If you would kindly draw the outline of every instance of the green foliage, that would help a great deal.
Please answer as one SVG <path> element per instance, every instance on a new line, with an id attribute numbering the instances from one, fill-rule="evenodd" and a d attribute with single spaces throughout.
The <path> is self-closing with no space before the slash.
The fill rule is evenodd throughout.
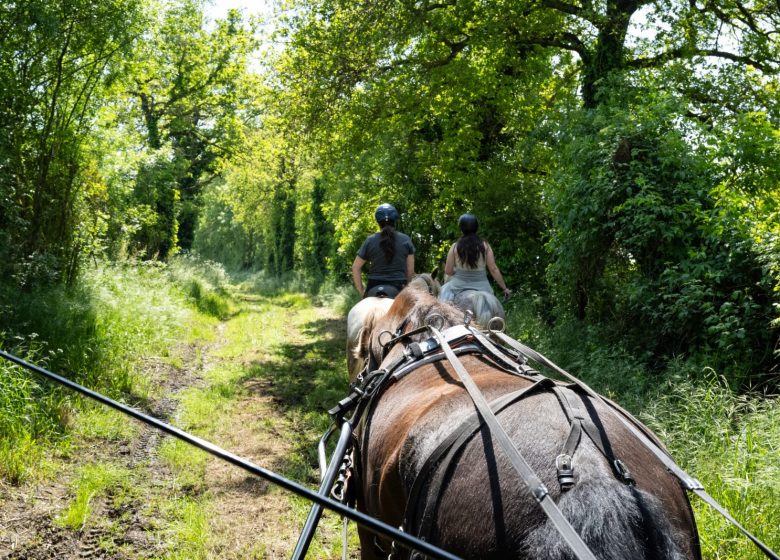
<path id="1" fill-rule="evenodd" d="M 247 118 L 252 94 L 240 85 L 247 71 L 247 57 L 255 45 L 251 25 L 247 26 L 238 12 L 232 9 L 225 19 L 206 25 L 202 0 L 179 0 L 169 4 L 160 4 L 159 13 L 128 64 L 124 82 L 131 99 L 131 123 L 146 132 L 142 148 L 157 156 L 149 165 L 140 168 L 135 182 L 135 205 L 150 207 L 155 220 L 144 225 L 135 237 L 147 258 L 156 257 L 167 258 L 177 247 L 191 250 L 202 207 L 201 195 L 205 185 L 210 182 L 239 141 L 242 131 L 241 118 Z"/>
<path id="2" fill-rule="evenodd" d="M 257 232 L 252 226 L 246 226 L 238 220 L 231 197 L 232 193 L 229 184 L 219 181 L 212 184 L 205 189 L 203 197 L 204 207 L 193 245 L 193 251 L 206 260 L 219 262 L 231 270 L 255 270 L 262 267 L 263 248 Z"/>
<path id="3" fill-rule="evenodd" d="M 4 276 L 13 275 L 20 286 L 59 280 L 73 281 L 84 258 L 92 253 L 95 238 L 102 234 L 101 216 L 94 204 L 101 187 L 93 155 L 88 151 L 90 126 L 109 84 L 114 80 L 121 60 L 126 55 L 142 20 L 138 2 L 134 0 L 99 2 L 76 0 L 40 1 L 3 3 L 0 10 L 0 107 L 4 116 L 0 124 L 0 235 L 2 242 L 0 269 Z"/>
<path id="4" fill-rule="evenodd" d="M 188 312 L 183 299 L 171 285 L 163 271 L 154 266 L 108 266 L 88 271 L 82 281 L 72 287 L 52 286 L 38 289 L 30 293 L 20 293 L 12 286 L 0 287 L 0 347 L 10 352 L 112 397 L 143 396 L 135 371 L 142 358 L 152 353 L 164 355 L 173 336 L 180 333 Z M 5 458 L 0 469 L 2 476 L 15 481 L 25 478 L 37 464 L 41 451 L 45 446 L 66 436 L 66 429 L 74 414 L 83 405 L 74 396 L 32 374 L 3 361 L 0 366 L 0 452 Z"/>
<path id="5" fill-rule="evenodd" d="M 766 329 L 772 308 L 774 282 L 761 262 L 761 249 L 739 209 L 723 198 L 719 184 L 720 178 L 704 150 L 696 150 L 691 141 L 665 126 L 676 115 L 666 103 L 654 107 L 648 103 L 627 113 L 619 109 L 606 109 L 589 115 L 583 125 L 590 133 L 576 133 L 567 150 L 569 161 L 552 204 L 557 223 L 550 246 L 555 259 L 547 274 L 563 309 L 572 309 L 580 320 L 613 325 L 615 332 L 625 333 L 640 356 L 657 357 L 704 352 L 710 354 L 713 366 L 741 364 L 730 372 L 735 383 L 769 365 L 776 335 Z"/>

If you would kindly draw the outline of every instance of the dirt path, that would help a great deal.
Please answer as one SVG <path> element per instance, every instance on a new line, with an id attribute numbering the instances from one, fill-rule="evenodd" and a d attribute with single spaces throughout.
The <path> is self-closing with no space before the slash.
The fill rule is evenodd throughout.
<path id="1" fill-rule="evenodd" d="M 306 515 L 308 504 L 233 466 L 210 457 L 152 429 L 113 413 L 109 422 L 120 436 L 76 436 L 69 452 L 51 459 L 54 473 L 45 482 L 17 487 L 0 487 L 0 560 L 96 559 L 264 559 L 289 558 Z M 173 360 L 150 359 L 143 364 L 153 397 L 135 406 L 282 475 L 316 488 L 316 442 L 327 424 L 326 411 L 346 390 L 343 317 L 327 306 L 315 306 L 304 296 L 243 296 L 238 313 L 215 327 L 213 338 L 180 345 Z M 341 558 L 340 521 L 327 513 L 308 558 Z M 353 530 L 350 547 L 352 558 L 356 557 L 357 547 Z"/>

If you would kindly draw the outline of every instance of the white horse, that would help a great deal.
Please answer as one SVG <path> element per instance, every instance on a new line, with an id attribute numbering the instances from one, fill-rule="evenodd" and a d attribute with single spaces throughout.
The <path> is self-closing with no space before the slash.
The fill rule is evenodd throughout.
<path id="1" fill-rule="evenodd" d="M 353 306 L 347 317 L 347 363 L 350 382 L 354 382 L 358 375 L 364 369 L 366 356 L 363 350 L 364 346 L 361 340 L 363 333 L 370 333 L 374 324 L 386 314 L 394 300 L 388 297 L 366 297 Z M 436 270 L 431 274 L 419 274 L 412 279 L 408 286 L 426 290 L 437 298 L 441 287 L 436 280 Z"/>
<path id="2" fill-rule="evenodd" d="M 498 317 L 505 320 L 505 311 L 499 299 L 493 294 L 478 290 L 469 289 L 458 293 L 450 303 L 456 307 L 464 311 L 470 310 L 474 317 L 473 321 L 483 328 L 487 328 L 491 319 Z"/>

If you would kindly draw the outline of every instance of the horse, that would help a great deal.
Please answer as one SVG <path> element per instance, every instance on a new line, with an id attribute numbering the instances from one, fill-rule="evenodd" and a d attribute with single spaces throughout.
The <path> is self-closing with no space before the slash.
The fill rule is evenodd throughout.
<path id="1" fill-rule="evenodd" d="M 567 560 L 576 558 L 561 537 L 485 426 L 451 362 L 422 360 L 420 366 L 384 387 L 368 404 L 355 430 L 355 500 L 359 510 L 466 559 Z M 688 497 L 678 481 L 610 409 L 605 400 L 578 393 L 558 380 L 536 385 L 532 377 L 508 374 L 483 354 L 462 352 L 460 360 L 491 406 L 502 396 L 507 403 L 496 415 L 509 438 L 548 490 L 551 498 L 594 555 L 601 560 L 701 560 L 697 530 Z M 402 362 L 411 345 L 389 340 L 405 333 L 422 347 L 432 335 L 415 331 L 435 319 L 441 330 L 464 323 L 464 312 L 414 287 L 403 290 L 384 314 L 365 326 L 358 351 L 381 370 Z M 361 559 L 410 558 L 409 552 L 360 527 Z M 575 411 L 601 434 L 601 446 L 586 429 L 571 448 Z M 459 439 L 443 461 L 442 445 L 453 440 L 465 420 L 471 416 L 473 432 Z M 555 466 L 564 449 L 571 451 L 570 480 L 564 481 Z M 522 398 L 509 402 L 506 395 L 525 391 Z M 579 400 L 574 408 L 563 406 L 568 399 Z M 626 471 L 617 477 L 618 463 Z"/>
<path id="2" fill-rule="evenodd" d="M 470 289 L 462 291 L 455 296 L 451 303 L 456 307 L 464 311 L 470 310 L 473 314 L 474 320 L 478 325 L 487 328 L 489 323 L 493 318 L 497 317 L 505 320 L 505 312 L 501 303 L 497 297 L 491 293 Z"/>
<path id="3" fill-rule="evenodd" d="M 371 325 L 382 317 L 393 303 L 393 298 L 387 297 L 367 297 L 362 299 L 350 309 L 347 318 L 347 366 L 350 382 L 354 382 L 364 365 L 364 358 L 354 351 L 358 348 L 361 335 L 365 332 L 365 327 Z M 409 283 L 411 287 L 425 290 L 434 296 L 438 296 L 440 289 L 440 285 L 436 279 L 437 271 L 435 270 L 431 273 L 423 273 L 415 276 Z"/>

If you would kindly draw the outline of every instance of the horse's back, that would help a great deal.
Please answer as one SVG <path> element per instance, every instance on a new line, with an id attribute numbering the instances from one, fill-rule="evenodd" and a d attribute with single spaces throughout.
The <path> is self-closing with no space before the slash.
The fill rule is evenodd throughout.
<path id="1" fill-rule="evenodd" d="M 451 434 L 461 429 L 464 418 L 474 414 L 475 407 L 449 366 L 441 363 L 421 367 L 386 392 L 375 407 L 370 423 L 370 447 L 365 454 L 367 472 L 377 477 L 363 482 L 369 496 L 367 506 L 390 514 L 388 522 L 400 524 L 406 500 L 420 475 L 426 478 L 416 502 L 407 511 L 409 527 L 404 528 L 467 558 L 569 559 L 568 550 L 485 427 L 479 428 L 452 455 L 452 461 L 430 467 L 429 458 Z M 565 492 L 560 489 L 555 463 L 570 432 L 570 422 L 558 398 L 551 390 L 532 391 L 496 415 L 519 451 L 552 494 L 562 511 L 599 559 L 650 558 L 673 560 L 695 558 L 696 542 L 688 542 L 692 521 L 687 498 L 677 482 L 601 403 L 583 399 L 584 407 L 591 407 L 611 443 L 636 480 L 636 486 L 630 486 L 617 479 L 605 456 L 583 432 L 574 457 L 576 485 Z M 489 401 L 530 386 L 532 382 L 489 369 L 479 357 L 463 357 L 463 362 Z M 644 555 L 650 541 L 658 552 L 656 556 Z M 645 537 L 627 538 L 628 532 L 637 532 L 639 526 Z"/>

